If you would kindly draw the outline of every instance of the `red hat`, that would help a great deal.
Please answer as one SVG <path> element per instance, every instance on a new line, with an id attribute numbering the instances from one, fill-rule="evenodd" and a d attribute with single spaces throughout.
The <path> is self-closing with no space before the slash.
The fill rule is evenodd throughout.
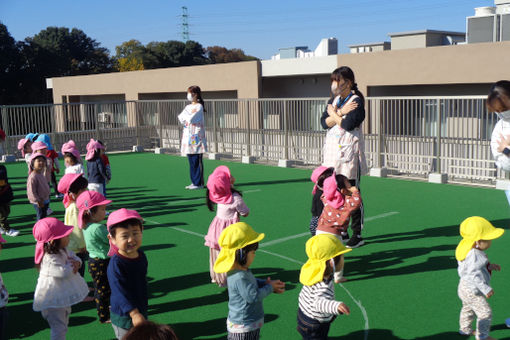
<path id="1" fill-rule="evenodd" d="M 101 194 L 95 191 L 85 191 L 77 198 L 76 203 L 79 210 L 78 220 L 78 224 L 79 228 L 83 228 L 83 215 L 86 211 L 90 211 L 90 209 L 96 206 L 105 205 L 112 203 L 112 201 L 107 199 Z"/>
<path id="2" fill-rule="evenodd" d="M 44 243 L 45 243 L 68 236 L 73 230 L 73 226 L 66 225 L 58 219 L 52 217 L 48 217 L 40 220 L 34 225 L 33 230 L 33 235 L 37 242 L 36 246 L 34 262 L 38 265 L 42 260 L 44 253 Z"/>

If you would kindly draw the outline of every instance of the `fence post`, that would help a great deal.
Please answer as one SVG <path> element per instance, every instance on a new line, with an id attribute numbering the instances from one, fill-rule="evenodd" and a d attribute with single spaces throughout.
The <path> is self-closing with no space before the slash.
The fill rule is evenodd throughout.
<path id="1" fill-rule="evenodd" d="M 140 143 L 140 123 L 138 106 L 136 102 L 131 102 L 134 106 L 135 116 L 135 120 L 136 138 L 136 145 L 138 146 L 142 145 Z"/>
<path id="2" fill-rule="evenodd" d="M 1 106 L 2 125 L 6 136 L 4 145 L 5 147 L 4 153 L 7 155 L 11 154 L 10 153 L 9 136 L 10 134 L 8 122 L 9 120 L 7 114 L 7 110 L 5 106 Z"/>
<path id="3" fill-rule="evenodd" d="M 217 133 L 217 129 L 216 110 L 216 101 L 213 101 L 212 104 L 213 123 L 213 138 L 214 152 L 217 153 L 218 153 Z"/>
<path id="4" fill-rule="evenodd" d="M 250 118 L 249 101 L 247 100 L 244 102 L 246 103 L 245 107 L 246 111 L 247 123 L 247 135 L 246 133 L 247 138 L 246 145 L 247 143 L 246 149 L 248 158 L 249 157 L 251 156 L 251 135 Z"/>
<path id="5" fill-rule="evenodd" d="M 437 115 L 436 114 L 437 119 L 436 126 L 436 157 L 435 156 L 436 165 L 435 172 L 430 174 L 429 175 L 429 182 L 438 183 L 445 183 L 447 180 L 447 174 L 442 173 L 441 160 L 441 137 L 442 119 L 441 99 L 436 99 Z"/>
<path id="6" fill-rule="evenodd" d="M 100 104 L 96 104 L 95 107 L 95 113 L 94 118 L 95 116 L 96 134 L 96 140 L 101 140 L 101 133 L 100 128 L 99 115 L 101 108 Z"/>
<path id="7" fill-rule="evenodd" d="M 158 105 L 159 121 L 159 134 L 160 138 L 159 147 L 161 148 L 165 147 L 163 145 L 163 126 L 162 119 L 163 117 L 161 107 L 161 103 L 162 102 L 158 101 Z"/>
<path id="8" fill-rule="evenodd" d="M 284 144 L 284 159 L 287 160 L 289 159 L 289 155 L 288 148 L 289 142 L 288 119 L 287 100 L 284 100 L 283 105 L 284 103 L 284 131 L 285 135 Z"/>
<path id="9" fill-rule="evenodd" d="M 442 115 L 440 103 L 440 99 L 436 99 L 437 114 L 436 133 L 436 171 L 437 173 L 441 173 L 441 127 L 442 119 L 441 115 Z"/>
<path id="10" fill-rule="evenodd" d="M 382 110 L 380 110 L 380 106 L 376 105 L 377 109 L 376 110 L 376 123 L 378 136 L 377 141 L 377 146 L 376 167 L 381 169 L 383 165 L 382 150 L 384 144 L 383 127 Z M 380 103 L 378 99 L 375 99 L 376 103 Z"/>

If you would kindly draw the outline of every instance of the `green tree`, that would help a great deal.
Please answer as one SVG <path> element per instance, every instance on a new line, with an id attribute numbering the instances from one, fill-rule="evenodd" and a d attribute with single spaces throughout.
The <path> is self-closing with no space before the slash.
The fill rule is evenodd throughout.
<path id="1" fill-rule="evenodd" d="M 223 63 L 244 61 L 253 60 L 258 60 L 258 58 L 251 56 L 246 55 L 241 49 L 228 49 L 224 47 L 218 46 L 211 46 L 206 48 L 206 53 L 211 63 Z"/>
<path id="2" fill-rule="evenodd" d="M 0 23 L 0 105 L 10 104 L 14 104 L 18 102 L 19 82 L 17 79 L 22 65 L 22 60 L 18 45 L 14 38 L 10 34 L 4 24 Z"/>
<path id="3" fill-rule="evenodd" d="M 110 57 L 107 49 L 100 47 L 99 43 L 89 37 L 81 30 L 74 28 L 70 30 L 64 27 L 49 27 L 32 37 L 28 37 L 21 45 L 21 51 L 24 61 L 22 70 L 24 103 L 32 103 L 51 102 L 52 98 L 50 91 L 46 90 L 46 78 L 64 76 L 91 74 L 113 71 L 113 61 Z"/>

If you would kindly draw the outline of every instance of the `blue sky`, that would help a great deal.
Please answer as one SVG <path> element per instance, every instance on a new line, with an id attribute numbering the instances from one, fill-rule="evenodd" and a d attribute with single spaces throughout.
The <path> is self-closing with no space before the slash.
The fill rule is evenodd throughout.
<path id="1" fill-rule="evenodd" d="M 190 40 L 199 41 L 204 47 L 216 45 L 242 49 L 248 54 L 264 59 L 269 59 L 271 55 L 278 53 L 278 47 L 307 46 L 313 50 L 322 38 L 335 37 L 339 40 L 339 53 L 348 53 L 348 45 L 384 41 L 389 41 L 388 33 L 413 30 L 432 29 L 465 32 L 465 17 L 474 15 L 474 7 L 493 6 L 493 0 L 338 0 L 334 1 L 320 0 L 311 1 L 269 0 L 244 1 L 210 0 L 181 1 L 167 0 L 125 1 L 108 0 L 0 0 L 0 20 L 16 40 L 22 40 L 37 33 L 48 26 L 77 27 L 115 54 L 115 46 L 134 38 L 145 44 L 151 41 L 181 40 L 182 6 L 188 6 Z"/>

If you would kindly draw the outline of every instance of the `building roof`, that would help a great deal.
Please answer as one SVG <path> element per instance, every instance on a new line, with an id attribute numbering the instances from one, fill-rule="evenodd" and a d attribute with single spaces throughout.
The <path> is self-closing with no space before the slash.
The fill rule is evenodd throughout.
<path id="1" fill-rule="evenodd" d="M 430 33 L 435 34 L 456 35 L 460 36 L 464 36 L 467 34 L 464 32 L 456 32 L 450 31 L 432 30 L 426 29 L 424 30 L 407 31 L 401 32 L 389 33 L 387 34 L 391 37 L 404 36 L 411 35 L 428 34 Z"/>
<path id="2" fill-rule="evenodd" d="M 350 48 L 366 46 L 376 46 L 388 44 L 390 44 L 392 43 L 388 41 L 384 41 L 384 42 L 366 43 L 363 44 L 349 45 Z"/>

